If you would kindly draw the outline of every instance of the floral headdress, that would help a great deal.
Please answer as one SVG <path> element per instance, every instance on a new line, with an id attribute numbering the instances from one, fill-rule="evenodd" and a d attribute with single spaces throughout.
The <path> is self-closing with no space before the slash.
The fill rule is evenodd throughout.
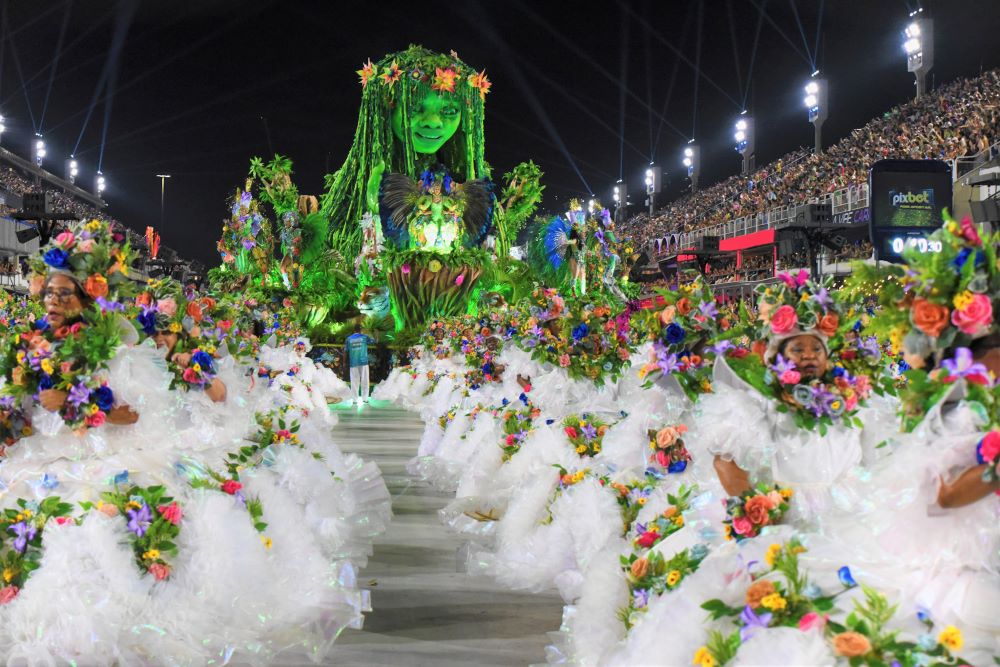
<path id="1" fill-rule="evenodd" d="M 758 339 L 767 340 L 765 361 L 774 360 L 783 341 L 802 335 L 812 335 L 828 347 L 829 341 L 837 332 L 841 319 L 841 310 L 831 294 L 832 278 L 828 276 L 818 282 L 811 280 L 808 273 L 803 270 L 795 275 L 785 273 L 779 274 L 780 283 L 761 285 L 756 288 L 759 318 Z"/>
<path id="2" fill-rule="evenodd" d="M 65 231 L 59 234 L 40 250 L 40 254 L 29 260 L 33 273 L 32 283 L 33 291 L 39 291 L 46 278 L 56 273 L 62 274 L 72 279 L 86 295 L 95 300 L 102 299 L 114 301 L 132 294 L 132 282 L 129 277 L 129 268 L 135 256 L 124 234 L 113 230 L 108 222 L 95 219 L 85 223 L 74 223 Z"/>
<path id="3" fill-rule="evenodd" d="M 199 297 L 193 290 L 187 291 L 178 281 L 168 278 L 149 280 L 145 289 L 137 295 L 135 301 L 139 311 L 136 316 L 136 320 L 142 330 L 148 335 L 153 335 L 158 331 L 168 331 L 172 333 L 193 332 L 200 326 L 205 317 L 206 310 L 213 308 L 216 302 L 209 297 Z"/>
<path id="4" fill-rule="evenodd" d="M 861 272 L 855 282 L 855 286 L 875 286 L 882 308 L 873 322 L 880 333 L 887 334 L 897 351 L 905 351 L 911 360 L 933 358 L 938 362 L 949 348 L 968 347 L 974 341 L 997 332 L 996 313 L 1000 305 L 1000 267 L 997 256 L 1000 233 L 986 234 L 968 218 L 959 223 L 949 219 L 942 228 L 934 232 L 929 239 L 932 244 L 940 243 L 941 251 L 922 253 L 914 249 L 903 252 L 908 265 L 887 267 L 880 272 L 869 270 Z"/>

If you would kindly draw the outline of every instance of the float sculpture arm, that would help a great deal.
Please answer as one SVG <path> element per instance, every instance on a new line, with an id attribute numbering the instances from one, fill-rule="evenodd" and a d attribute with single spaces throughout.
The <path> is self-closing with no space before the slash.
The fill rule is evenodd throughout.
<path id="1" fill-rule="evenodd" d="M 368 180 L 366 192 L 366 202 L 368 211 L 375 215 L 379 214 L 379 193 L 381 185 L 382 176 L 385 169 L 385 165 L 384 161 L 379 161 L 374 167 Z"/>

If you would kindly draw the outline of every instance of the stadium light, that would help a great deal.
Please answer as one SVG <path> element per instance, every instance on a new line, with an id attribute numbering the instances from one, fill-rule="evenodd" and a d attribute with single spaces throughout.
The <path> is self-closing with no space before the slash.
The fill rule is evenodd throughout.
<path id="1" fill-rule="evenodd" d="M 98 171 L 96 178 L 96 192 L 99 196 L 105 191 L 106 187 L 106 180 L 101 171 Z"/>
<path id="2" fill-rule="evenodd" d="M 933 68 L 933 23 L 931 19 L 916 18 L 909 23 L 903 32 L 903 40 L 902 47 L 907 59 L 907 70 L 915 75 L 916 83 L 916 99 L 922 97 L 925 92 L 926 74 Z M 911 18 L 921 12 L 919 10 L 910 14 Z"/>
<path id="3" fill-rule="evenodd" d="M 6 130 L 5 121 L 5 117 L 1 115 L 0 116 L 0 137 Z"/>
<path id="4" fill-rule="evenodd" d="M 66 179 L 71 183 L 75 184 L 75 180 L 79 173 L 79 166 L 77 161 L 71 156 L 66 162 L 66 170 L 65 168 Z"/>
<path id="5" fill-rule="evenodd" d="M 753 120 L 745 110 L 735 124 L 734 140 L 736 141 L 735 150 L 741 154 L 743 158 L 742 165 L 742 174 L 745 175 L 749 173 L 753 166 L 753 161 L 755 146 L 754 125 Z"/>
<path id="6" fill-rule="evenodd" d="M 37 138 L 34 145 L 34 150 L 35 162 L 39 166 L 40 168 L 47 153 L 45 143 L 40 134 L 35 134 Z"/>
<path id="7" fill-rule="evenodd" d="M 828 115 L 828 105 L 827 84 L 826 80 L 815 78 L 815 72 L 813 77 L 804 87 L 804 104 L 807 109 L 809 122 L 813 123 L 815 128 L 815 152 L 819 154 L 822 150 L 821 127 Z"/>
<path id="8" fill-rule="evenodd" d="M 682 163 L 686 169 L 687 175 L 691 182 L 692 189 L 692 193 L 697 190 L 698 182 L 698 178 L 700 174 L 700 147 L 692 139 L 684 149 L 683 154 Z"/>
<path id="9" fill-rule="evenodd" d="M 616 222 L 620 222 L 620 219 L 627 206 L 627 193 L 623 179 L 619 179 L 613 189 L 613 200 L 615 203 L 615 218 Z"/>
<path id="10" fill-rule="evenodd" d="M 596 207 L 596 203 L 595 199 L 592 198 L 588 200 L 587 208 L 588 206 L 588 212 L 592 214 L 594 211 Z"/>
<path id="11" fill-rule="evenodd" d="M 651 217 L 653 215 L 656 193 L 660 192 L 661 188 L 661 177 L 662 175 L 660 167 L 651 162 L 645 171 L 645 181 L 647 198 L 646 203 Z"/>

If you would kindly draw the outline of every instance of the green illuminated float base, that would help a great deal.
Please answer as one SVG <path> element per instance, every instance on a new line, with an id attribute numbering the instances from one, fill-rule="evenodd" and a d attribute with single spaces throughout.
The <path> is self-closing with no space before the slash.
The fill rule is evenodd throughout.
<path id="1" fill-rule="evenodd" d="M 445 266 L 431 255 L 427 260 L 397 267 L 388 274 L 388 278 L 397 330 L 418 325 L 434 318 L 460 315 L 466 312 L 482 273 L 480 268 L 465 265 Z"/>

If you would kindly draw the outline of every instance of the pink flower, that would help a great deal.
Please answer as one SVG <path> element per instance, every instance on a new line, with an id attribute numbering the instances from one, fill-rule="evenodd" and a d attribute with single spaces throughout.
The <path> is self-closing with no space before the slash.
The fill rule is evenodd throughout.
<path id="1" fill-rule="evenodd" d="M 99 427 L 104 424 L 106 420 L 106 414 L 102 411 L 98 410 L 98 411 L 91 415 L 86 418 L 85 422 L 87 426 L 92 427 Z"/>
<path id="2" fill-rule="evenodd" d="M 797 314 L 795 310 L 792 306 L 786 304 L 778 308 L 772 315 L 770 324 L 773 333 L 777 335 L 783 335 L 792 331 L 798 323 Z"/>
<path id="3" fill-rule="evenodd" d="M 193 384 L 198 382 L 198 374 L 193 368 L 189 367 L 183 370 L 182 376 L 185 382 Z"/>
<path id="4" fill-rule="evenodd" d="M 751 534 L 753 530 L 753 523 L 746 517 L 739 517 L 732 520 L 733 529 L 737 534 L 746 536 Z"/>
<path id="5" fill-rule="evenodd" d="M 570 439 L 574 439 L 578 437 L 578 434 L 575 428 L 571 426 L 565 427 L 564 432 Z"/>
<path id="6" fill-rule="evenodd" d="M 515 436 L 512 434 L 508 434 L 506 437 L 506 444 L 509 446 L 513 445 L 515 441 Z"/>
<path id="7" fill-rule="evenodd" d="M 58 517 L 55 517 L 55 523 L 60 526 L 68 525 L 73 523 L 73 519 L 71 517 L 62 516 Z"/>
<path id="8" fill-rule="evenodd" d="M 637 544 L 641 547 L 645 548 L 649 548 L 653 546 L 659 538 L 660 534 L 656 532 L 647 531 L 642 533 L 637 540 Z"/>
<path id="9" fill-rule="evenodd" d="M 994 430 L 986 434 L 982 440 L 980 446 L 980 454 L 983 460 L 989 463 L 996 461 L 1000 455 L 1000 431 Z"/>
<path id="10" fill-rule="evenodd" d="M 64 231 L 58 235 L 55 240 L 56 245 L 57 245 L 64 249 L 71 249 L 75 244 L 76 239 L 73 233 L 68 231 Z"/>
<path id="11" fill-rule="evenodd" d="M 168 297 L 157 301 L 157 309 L 167 317 L 172 317 L 176 314 L 177 308 L 177 302 L 172 298 Z"/>
<path id="12" fill-rule="evenodd" d="M 523 387 L 523 391 L 526 393 L 530 392 L 532 389 L 532 385 L 528 384 Z"/>
<path id="13" fill-rule="evenodd" d="M 221 485 L 221 490 L 226 493 L 232 495 L 239 491 L 243 488 L 243 485 L 239 482 L 235 480 L 228 480 Z"/>
<path id="14" fill-rule="evenodd" d="M 151 563 L 148 568 L 148 572 L 154 576 L 157 581 L 161 581 L 167 579 L 169 576 L 171 571 L 168 565 L 160 563 Z"/>
<path id="15" fill-rule="evenodd" d="M 657 463 L 662 467 L 669 467 L 671 462 L 669 454 L 664 450 L 657 450 L 655 453 L 655 458 Z"/>
<path id="16" fill-rule="evenodd" d="M 568 367 L 571 362 L 570 358 L 568 354 L 564 354 L 559 357 L 559 365 L 562 367 Z"/>
<path id="17" fill-rule="evenodd" d="M 60 364 L 60 373 L 66 374 L 70 372 L 72 368 L 72 362 L 68 361 L 65 361 Z"/>
<path id="18" fill-rule="evenodd" d="M 781 374 L 780 379 L 781 383 L 786 384 L 798 384 L 801 379 L 801 375 L 798 371 L 794 370 L 787 370 Z"/>
<path id="19" fill-rule="evenodd" d="M 867 395 L 871 389 L 871 385 L 868 376 L 860 375 L 855 378 L 855 389 L 859 394 L 863 395 Z"/>
<path id="20" fill-rule="evenodd" d="M 409 264 L 403 264 L 401 267 L 401 271 L 403 275 L 407 275 L 409 274 L 411 269 Z"/>
<path id="21" fill-rule="evenodd" d="M 463 283 L 465 278 L 464 273 L 462 273 L 457 276 L 455 280 L 455 285 L 460 287 Z"/>
<path id="22" fill-rule="evenodd" d="M 175 502 L 173 502 L 168 505 L 162 505 L 157 508 L 162 517 L 173 525 L 179 525 L 182 518 L 182 508 Z"/>
<path id="23" fill-rule="evenodd" d="M 809 612 L 801 618 L 798 624 L 799 629 L 804 632 L 814 629 L 824 627 L 828 618 L 824 617 L 815 612 Z"/>
<path id="24" fill-rule="evenodd" d="M 968 335 L 976 335 L 985 331 L 993 321 L 992 304 L 990 298 L 983 294 L 974 294 L 970 303 L 964 310 L 953 310 L 951 317 L 952 324 Z"/>
<path id="25" fill-rule="evenodd" d="M 5 605 L 11 602 L 18 596 L 19 588 L 15 586 L 8 586 L 0 589 L 0 605 Z"/>
<path id="26" fill-rule="evenodd" d="M 85 239 L 79 243 L 77 250 L 83 253 L 91 253 L 93 250 L 96 242 L 92 239 Z"/>
<path id="27" fill-rule="evenodd" d="M 977 247 L 982 245 L 982 240 L 978 233 L 976 226 L 972 221 L 970 217 L 966 216 L 961 222 L 960 226 L 961 232 L 961 236 L 971 244 Z"/>
<path id="28" fill-rule="evenodd" d="M 70 333 L 75 335 L 83 328 L 83 324 L 80 322 L 76 322 L 70 326 Z"/>

